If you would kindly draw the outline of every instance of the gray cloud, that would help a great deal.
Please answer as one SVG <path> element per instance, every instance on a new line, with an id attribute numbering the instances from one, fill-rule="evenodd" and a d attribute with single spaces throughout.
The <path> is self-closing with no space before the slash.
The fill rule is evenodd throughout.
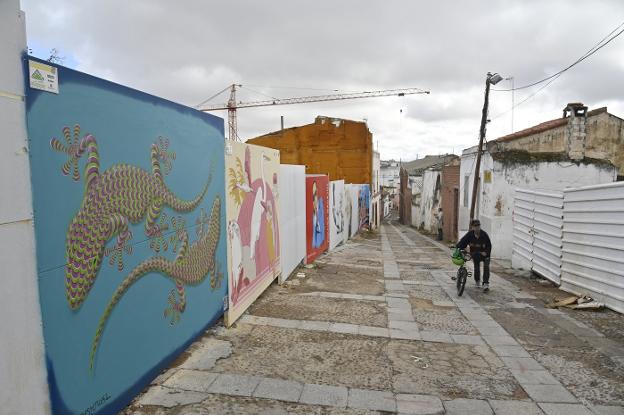
<path id="1" fill-rule="evenodd" d="M 29 40 L 50 47 L 55 47 L 77 60 L 77 69 L 192 106 L 234 81 L 252 85 L 324 88 L 345 91 L 415 87 L 431 89 L 431 96 L 393 97 L 376 99 L 239 110 L 240 136 L 246 138 L 279 129 L 279 115 L 285 115 L 287 127 L 312 122 L 317 114 L 356 119 L 366 118 L 384 158 L 409 158 L 428 153 L 437 154 L 468 147 L 476 141 L 483 97 L 484 76 L 488 70 L 514 77 L 517 86 L 550 74 L 573 61 L 624 19 L 624 3 L 619 0 L 585 2 L 555 1 L 494 1 L 416 2 L 410 1 L 364 2 L 355 0 L 306 2 L 282 0 L 257 2 L 252 0 L 229 2 L 143 0 L 83 1 L 58 0 L 52 3 L 33 0 L 22 0 Z M 624 35 L 568 73 L 514 112 L 516 130 L 560 115 L 562 107 L 569 101 L 583 101 L 591 107 L 607 105 L 614 114 L 624 115 L 624 76 Z M 511 112 L 493 120 L 487 129 L 490 139 L 511 132 Z M 492 93 L 491 117 L 508 110 L 512 102 L 509 92 Z M 263 93 L 280 97 L 319 94 L 323 91 L 253 87 Z M 262 100 L 262 95 L 241 92 L 240 100 Z M 516 103 L 531 90 L 516 92 Z"/>

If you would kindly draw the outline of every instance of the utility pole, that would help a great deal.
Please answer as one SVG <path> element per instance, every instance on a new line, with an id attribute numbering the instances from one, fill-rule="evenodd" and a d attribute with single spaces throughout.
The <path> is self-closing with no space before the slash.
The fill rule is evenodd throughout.
<path id="1" fill-rule="evenodd" d="M 478 189 L 478 185 L 480 178 L 480 172 L 481 156 L 485 137 L 489 100 L 490 85 L 494 85 L 501 81 L 502 77 L 496 73 L 493 74 L 488 71 L 486 78 L 486 82 L 484 102 L 480 127 L 480 133 L 479 140 L 476 163 L 474 171 L 474 176 L 473 189 L 471 201 L 470 216 L 471 222 L 475 217 L 475 208 Z"/>

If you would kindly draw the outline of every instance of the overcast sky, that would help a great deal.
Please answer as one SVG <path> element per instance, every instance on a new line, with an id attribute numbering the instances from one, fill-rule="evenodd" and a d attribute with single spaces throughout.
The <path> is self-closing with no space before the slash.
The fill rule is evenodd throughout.
<path id="1" fill-rule="evenodd" d="M 590 2 L 548 0 L 487 1 L 467 0 L 428 2 L 419 1 L 269 0 L 226 1 L 192 0 L 73 0 L 22 0 L 22 9 L 26 12 L 28 43 L 36 56 L 47 58 L 49 49 L 57 47 L 67 66 L 193 107 L 233 82 L 248 85 L 251 90 L 274 97 L 286 97 L 369 90 L 414 87 L 430 90 L 432 94 L 246 109 L 239 110 L 239 135 L 245 139 L 280 129 L 280 115 L 284 115 L 286 127 L 311 123 L 317 114 L 360 120 L 366 119 L 383 158 L 410 160 L 426 154 L 458 152 L 477 143 L 486 72 L 491 71 L 514 77 L 516 87 L 537 80 L 570 64 L 624 21 L 624 0 L 594 0 Z M 582 101 L 591 108 L 608 106 L 611 113 L 624 117 L 624 34 L 590 58 L 575 67 L 514 111 L 514 131 L 557 117 L 567 102 Z M 492 92 L 487 138 L 492 139 L 511 132 L 511 92 Z M 240 100 L 262 100 L 265 96 L 242 89 Z M 515 92 L 516 103 L 537 88 Z M 511 87 L 510 81 L 502 81 L 497 88 Z M 226 94 L 211 102 L 227 102 Z M 215 113 L 226 118 L 225 112 Z"/>

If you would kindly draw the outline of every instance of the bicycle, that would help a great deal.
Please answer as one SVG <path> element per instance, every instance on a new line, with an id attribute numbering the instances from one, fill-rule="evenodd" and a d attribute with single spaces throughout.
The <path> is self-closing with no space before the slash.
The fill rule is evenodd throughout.
<path id="1" fill-rule="evenodd" d="M 453 278 L 456 282 L 458 296 L 462 296 L 464 291 L 467 279 L 471 277 L 472 273 L 465 267 L 465 263 L 471 260 L 471 256 L 468 252 L 455 248 L 452 257 L 452 262 L 460 267 L 457 272 L 457 276 Z"/>

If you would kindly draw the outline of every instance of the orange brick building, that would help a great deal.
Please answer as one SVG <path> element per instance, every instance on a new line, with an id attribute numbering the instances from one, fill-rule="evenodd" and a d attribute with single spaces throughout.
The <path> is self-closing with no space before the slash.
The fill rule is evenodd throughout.
<path id="1" fill-rule="evenodd" d="M 340 119 L 318 116 L 312 124 L 285 129 L 247 140 L 247 143 L 268 147 L 280 150 L 280 163 L 285 164 L 297 164 L 306 166 L 306 174 L 327 174 L 331 180 L 345 179 L 345 183 L 366 184 L 371 184 L 371 193 L 375 194 L 377 190 L 373 189 L 373 146 L 372 135 L 365 122 Z"/>

